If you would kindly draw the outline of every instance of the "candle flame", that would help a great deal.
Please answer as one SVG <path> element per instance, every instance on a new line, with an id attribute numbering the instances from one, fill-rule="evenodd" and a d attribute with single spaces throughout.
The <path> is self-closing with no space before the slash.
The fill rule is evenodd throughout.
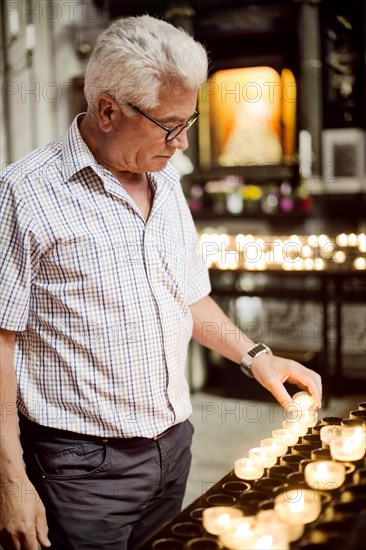
<path id="1" fill-rule="evenodd" d="M 225 513 L 221 515 L 217 518 L 217 523 L 221 526 L 228 525 L 231 519 L 231 517 L 229 513 Z"/>
<path id="2" fill-rule="evenodd" d="M 289 503 L 289 505 L 291 513 L 298 513 L 303 512 L 305 507 L 304 497 L 302 494 L 299 498 L 294 501 Z"/>
<path id="3" fill-rule="evenodd" d="M 317 474 L 318 479 L 322 480 L 326 480 L 327 479 L 329 475 L 329 471 L 328 466 L 324 463 L 320 462 L 317 466 L 316 472 Z"/>
<path id="4" fill-rule="evenodd" d="M 357 440 L 355 440 L 351 437 L 346 437 L 343 444 L 343 451 L 348 453 L 349 452 L 353 451 L 357 445 Z"/>
<path id="5" fill-rule="evenodd" d="M 251 526 L 250 523 L 246 522 L 242 522 L 244 523 L 240 523 L 240 524 L 235 531 L 235 536 L 242 537 L 247 537 Z"/>
<path id="6" fill-rule="evenodd" d="M 360 440 L 364 437 L 364 433 L 365 433 L 364 429 L 360 426 L 355 428 L 353 436 L 356 440 Z"/>
<path id="7" fill-rule="evenodd" d="M 255 545 L 255 550 L 270 550 L 272 547 L 273 541 L 273 537 L 270 535 L 265 535 L 261 537 L 256 540 Z"/>

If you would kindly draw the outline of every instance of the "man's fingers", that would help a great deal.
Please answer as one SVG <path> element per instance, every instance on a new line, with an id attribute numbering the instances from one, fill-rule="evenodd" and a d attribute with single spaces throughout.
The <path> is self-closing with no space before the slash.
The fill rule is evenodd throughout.
<path id="1" fill-rule="evenodd" d="M 320 376 L 313 372 L 314 373 L 311 374 L 316 375 L 311 377 L 305 389 L 307 390 L 315 402 L 316 408 L 321 409 L 322 387 L 321 380 Z"/>
<path id="2" fill-rule="evenodd" d="M 288 381 L 292 384 L 296 384 L 300 388 L 308 392 L 311 396 L 316 404 L 317 408 L 321 408 L 322 388 L 322 384 L 320 375 L 314 371 L 311 370 L 298 363 L 294 363 L 293 366 L 289 372 Z"/>
<path id="3" fill-rule="evenodd" d="M 50 547 L 51 543 L 48 538 L 48 527 L 46 517 L 44 509 L 42 512 L 38 514 L 36 521 L 36 533 L 38 542 L 44 547 Z"/>
<path id="4" fill-rule="evenodd" d="M 252 368 L 253 373 L 258 382 L 262 384 L 288 412 L 291 408 L 292 399 L 284 386 L 284 382 L 288 382 L 296 385 L 310 394 L 314 401 L 317 408 L 321 406 L 322 389 L 321 378 L 317 373 L 294 361 L 274 356 L 264 356 L 259 358 L 254 364 Z"/>
<path id="5" fill-rule="evenodd" d="M 0 542 L 5 550 L 38 550 L 39 547 L 35 535 L 31 535 L 28 533 L 10 533 L 10 532 L 6 534 L 2 533 Z"/>
<path id="6" fill-rule="evenodd" d="M 265 386 L 268 391 L 270 391 L 275 398 L 280 404 L 280 405 L 286 409 L 292 401 L 290 396 L 286 389 L 280 381 L 275 380 L 268 383 L 268 381 Z"/>

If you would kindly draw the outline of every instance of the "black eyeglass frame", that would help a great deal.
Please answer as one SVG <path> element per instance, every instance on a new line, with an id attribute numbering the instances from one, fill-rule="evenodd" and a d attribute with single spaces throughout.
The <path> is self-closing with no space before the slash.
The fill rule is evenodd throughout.
<path id="1" fill-rule="evenodd" d="M 189 117 L 185 123 L 172 127 L 167 127 L 162 124 L 135 106 L 130 103 L 126 104 L 135 111 L 149 120 L 167 132 L 165 139 L 165 141 L 170 141 L 175 138 L 185 129 L 189 129 L 197 120 L 200 114 L 196 111 Z M 176 134 L 173 133 L 180 129 Z M 175 134 L 172 137 L 171 134 Z"/>

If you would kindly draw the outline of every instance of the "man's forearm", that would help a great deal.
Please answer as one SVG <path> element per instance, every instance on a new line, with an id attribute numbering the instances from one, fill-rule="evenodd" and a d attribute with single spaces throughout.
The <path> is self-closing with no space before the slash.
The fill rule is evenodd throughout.
<path id="1" fill-rule="evenodd" d="M 214 301 L 211 297 L 207 296 L 198 302 L 189 307 L 193 318 L 193 333 L 192 337 L 198 342 L 208 348 L 213 350 L 234 362 L 239 363 L 244 354 L 256 344 L 246 335 L 231 321 Z"/>
<path id="2" fill-rule="evenodd" d="M 193 338 L 203 345 L 219 353 L 234 362 L 239 364 L 244 354 L 256 344 L 233 323 L 209 296 L 190 306 L 191 313 L 193 318 Z M 251 366 L 251 371 L 255 379 L 272 393 L 277 400 L 284 407 L 292 400 L 284 385 L 286 381 L 307 390 L 320 407 L 322 390 L 320 376 L 315 372 L 292 360 L 266 354 L 256 357 Z"/>
<path id="3" fill-rule="evenodd" d="M 25 471 L 22 458 L 22 454 L 18 435 L 16 405 L 16 397 L 17 387 L 14 366 L 15 333 L 0 329 L 0 405 L 1 409 L 0 418 L 0 478 L 2 483 L 11 482 L 20 477 L 24 477 Z"/>

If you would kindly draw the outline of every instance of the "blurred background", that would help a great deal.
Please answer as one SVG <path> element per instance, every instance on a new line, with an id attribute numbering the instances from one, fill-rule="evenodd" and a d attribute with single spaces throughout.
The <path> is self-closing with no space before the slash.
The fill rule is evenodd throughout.
<path id="1" fill-rule="evenodd" d="M 190 130 L 190 150 L 173 158 L 197 227 L 202 254 L 210 269 L 214 297 L 237 324 L 255 340 L 266 342 L 277 352 L 300 361 L 322 373 L 327 398 L 359 392 L 366 382 L 366 335 L 365 276 L 366 262 L 365 211 L 365 2 L 361 0 L 228 0 L 198 0 L 176 1 L 158 0 L 3 0 L 1 4 L 1 166 L 3 171 L 8 164 L 63 134 L 75 116 L 86 108 L 83 92 L 83 72 L 98 35 L 114 18 L 149 13 L 184 28 L 207 47 L 210 59 L 210 77 L 198 98 L 199 123 Z M 238 368 L 227 369 L 229 362 L 192 344 L 187 367 L 192 393 L 202 391 L 229 398 L 266 400 L 268 395 L 249 380 L 244 385 Z"/>

